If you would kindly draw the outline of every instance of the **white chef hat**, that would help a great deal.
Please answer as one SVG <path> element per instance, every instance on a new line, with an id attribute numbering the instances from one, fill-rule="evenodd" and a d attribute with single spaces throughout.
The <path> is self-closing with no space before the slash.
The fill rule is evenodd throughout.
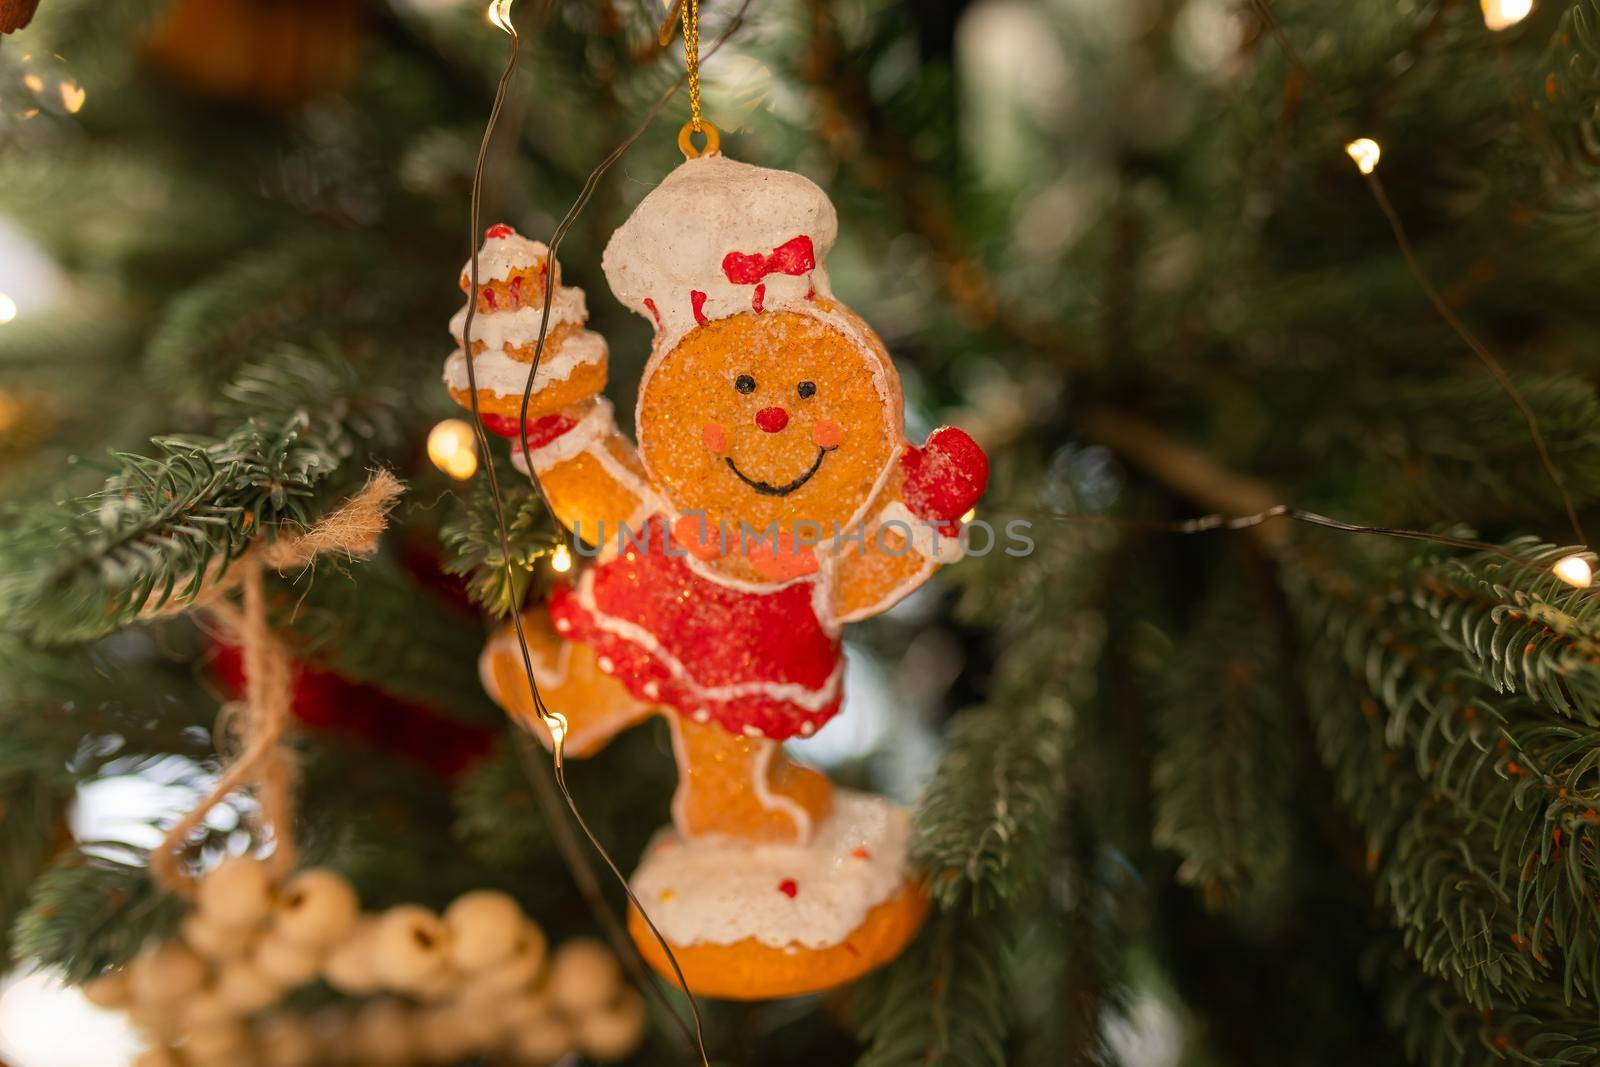
<path id="1" fill-rule="evenodd" d="M 813 297 L 831 298 L 824 260 L 837 235 L 837 214 L 826 194 L 815 183 L 797 173 L 763 168 L 709 153 L 681 164 L 650 192 L 612 237 L 603 253 L 603 270 L 617 299 L 654 323 L 657 353 L 668 350 L 697 324 L 752 310 L 799 309 Z"/>

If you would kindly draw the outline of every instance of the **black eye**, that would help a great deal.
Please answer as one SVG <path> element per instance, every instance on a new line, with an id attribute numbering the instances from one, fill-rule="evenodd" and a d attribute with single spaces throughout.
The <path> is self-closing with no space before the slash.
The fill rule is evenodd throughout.
<path id="1" fill-rule="evenodd" d="M 808 399 L 815 395 L 816 391 L 816 386 L 814 382 L 807 380 L 798 383 L 797 392 L 801 399 Z"/>
<path id="2" fill-rule="evenodd" d="M 749 374 L 741 374 L 737 378 L 734 384 L 737 391 L 743 394 L 750 394 L 756 389 L 756 381 Z"/>

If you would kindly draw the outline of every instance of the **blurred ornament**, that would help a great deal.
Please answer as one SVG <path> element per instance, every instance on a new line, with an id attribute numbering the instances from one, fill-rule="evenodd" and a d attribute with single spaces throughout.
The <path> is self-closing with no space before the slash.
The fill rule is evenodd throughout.
<path id="1" fill-rule="evenodd" d="M 477 440 L 470 424 L 460 419 L 446 419 L 434 426 L 427 438 L 427 450 L 430 461 L 440 470 L 456 480 L 467 480 L 473 476 L 477 468 Z"/>
<path id="2" fill-rule="evenodd" d="M 397 699 L 377 689 L 301 663 L 296 665 L 291 711 L 298 723 L 341 736 L 356 738 L 413 761 L 447 778 L 457 775 L 482 757 L 492 745 L 494 732 L 454 721 L 423 705 Z M 212 663 L 212 676 L 230 696 L 244 693 L 243 658 L 236 646 L 218 645 Z"/>
<path id="3" fill-rule="evenodd" d="M 1367 175 L 1372 174 L 1376 168 L 1381 156 L 1381 147 L 1377 142 L 1369 138 L 1359 138 L 1348 143 L 1345 147 L 1346 152 L 1355 163 L 1362 174 Z"/>
<path id="4" fill-rule="evenodd" d="M 365 36 L 361 0 L 174 0 L 145 42 L 146 57 L 159 69 L 190 88 L 204 95 L 268 107 L 290 107 L 317 95 L 342 90 L 350 80 Z"/>
<path id="5" fill-rule="evenodd" d="M 1531 12 L 1534 0 L 1481 0 L 1482 15 L 1487 28 L 1492 31 L 1502 31 L 1524 20 Z"/>
<path id="6" fill-rule="evenodd" d="M 39 0 L 0 0 L 0 33 L 11 33 L 28 25 L 37 9 Z"/>
<path id="7" fill-rule="evenodd" d="M 431 1063 L 490 1057 L 496 1062 L 551 1063 L 578 1050 L 600 1063 L 628 1057 L 642 1043 L 647 1021 L 641 997 L 626 982 L 616 957 L 601 942 L 578 937 L 550 957 L 545 933 L 509 895 L 480 889 L 461 896 L 440 917 L 424 907 L 405 905 L 362 915 L 355 891 L 341 875 L 325 869 L 304 870 L 280 886 L 258 881 L 265 868 L 244 856 L 226 862 L 199 883 L 203 911 L 187 915 L 176 938 L 148 945 L 125 971 L 108 971 L 84 986 L 85 997 L 102 1008 L 124 1012 L 152 1046 L 135 1063 L 195 1067 L 260 1063 L 268 1067 L 307 1067 L 325 1061 L 379 1067 L 416 1062 L 419 1047 Z M 293 992 L 319 979 L 353 999 L 306 1020 L 284 1005 Z M 229 927 L 215 925 L 215 912 L 255 917 Z"/>

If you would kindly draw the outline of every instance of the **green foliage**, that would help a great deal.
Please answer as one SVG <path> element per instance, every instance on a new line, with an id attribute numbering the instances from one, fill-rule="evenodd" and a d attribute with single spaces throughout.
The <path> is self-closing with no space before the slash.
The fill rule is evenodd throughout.
<path id="1" fill-rule="evenodd" d="M 1544 108 L 1559 120 L 1559 125 L 1554 124 L 1562 162 L 1585 178 L 1591 177 L 1600 166 L 1600 5 L 1591 0 L 1575 0 L 1565 10 L 1546 56 L 1546 77 L 1542 95 Z M 1593 191 L 1574 206 L 1593 205 Z"/>
<path id="2" fill-rule="evenodd" d="M 1181 856 L 1177 878 L 1198 888 L 1213 908 L 1248 898 L 1258 907 L 1280 886 L 1291 857 L 1292 764 L 1283 758 L 1282 744 L 1295 725 L 1284 680 L 1284 649 L 1269 612 L 1243 597 L 1244 575 L 1232 568 L 1223 570 L 1181 642 L 1162 651 L 1166 670 L 1153 716 L 1157 741 L 1152 776 L 1154 803 L 1153 841 Z"/>
<path id="3" fill-rule="evenodd" d="M 31 889 L 31 904 L 17 919 L 14 937 L 14 954 L 52 968 L 59 968 L 69 982 L 82 982 L 130 960 L 147 941 L 170 936 L 187 907 L 180 898 L 161 892 L 149 881 L 143 865 L 74 851 L 56 862 Z"/>
<path id="4" fill-rule="evenodd" d="M 1593 857 L 1600 844 L 1593 813 L 1600 803 L 1592 772 L 1600 757 L 1600 731 L 1565 716 L 1572 699 L 1552 709 L 1516 692 L 1517 685 L 1545 673 L 1533 669 L 1498 683 L 1486 666 L 1502 646 L 1463 621 L 1462 593 L 1490 594 L 1529 609 L 1549 595 L 1568 608 L 1579 609 L 1544 573 L 1551 551 L 1519 543 L 1508 547 L 1533 554 L 1538 563 L 1509 568 L 1500 561 L 1442 561 L 1427 553 L 1405 585 L 1356 605 L 1319 600 L 1322 657 L 1314 665 L 1310 697 L 1324 756 L 1334 769 L 1343 800 L 1365 827 L 1380 886 L 1410 949 L 1428 973 L 1452 980 L 1462 998 L 1479 1007 L 1593 995 L 1600 935 Z M 1502 581 L 1495 587 L 1473 577 L 1484 568 Z M 1493 600 L 1477 609 L 1480 622 L 1496 612 Z"/>
<path id="5" fill-rule="evenodd" d="M 972 914 L 946 913 L 933 920 L 921 937 L 892 969 L 867 981 L 859 996 L 860 1031 L 867 1045 L 857 1067 L 1003 1067 L 1008 1062 L 1002 1038 L 1007 1024 L 1009 991 L 1002 962 L 1007 935 L 995 923 Z"/>
<path id="6" fill-rule="evenodd" d="M 350 470 L 373 426 L 361 413 L 353 382 L 332 364 L 291 352 L 243 372 L 228 400 L 244 408 L 255 402 L 260 405 L 225 437 L 190 435 L 156 438 L 156 455 L 118 454 L 116 471 L 94 498 L 32 508 L 20 514 L 17 529 L 0 548 L 6 574 L 0 601 L 5 623 L 47 643 L 81 641 L 101 636 L 175 598 L 192 598 L 207 578 L 217 575 L 256 538 L 311 526 L 330 490 L 348 489 L 362 472 Z"/>
<path id="7" fill-rule="evenodd" d="M 1413 604 L 1427 613 L 1439 630 L 1440 639 L 1459 651 L 1471 669 L 1499 692 L 1519 693 L 1590 726 L 1600 725 L 1600 598 L 1592 589 L 1575 588 L 1554 575 L 1551 567 L 1574 550 L 1546 545 L 1529 538 L 1511 542 L 1506 548 L 1522 558 L 1514 563 L 1489 554 L 1436 561 L 1413 580 Z"/>
<path id="8" fill-rule="evenodd" d="M 444 566 L 446 572 L 465 577 L 470 598 L 495 617 L 504 617 L 524 602 L 535 582 L 536 561 L 552 553 L 558 545 L 553 525 L 537 492 L 527 484 L 501 485 L 510 552 L 512 577 L 508 581 L 503 548 L 493 500 L 486 479 L 480 479 L 440 533 L 448 553 Z"/>
<path id="9" fill-rule="evenodd" d="M 981 916 L 1037 892 L 1048 868 L 1047 857 L 1064 808 L 1066 752 L 1070 736 L 1071 711 L 1064 702 L 1047 696 L 1031 707 L 992 707 L 970 711 L 959 717 L 948 732 L 946 752 L 919 808 L 915 855 L 929 873 L 931 892 L 946 910 L 966 908 Z"/>

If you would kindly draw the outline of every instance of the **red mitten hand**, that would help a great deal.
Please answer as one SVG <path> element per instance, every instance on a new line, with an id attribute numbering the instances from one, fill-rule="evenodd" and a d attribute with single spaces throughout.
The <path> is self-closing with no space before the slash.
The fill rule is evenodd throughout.
<path id="1" fill-rule="evenodd" d="M 986 488 L 989 474 L 989 461 L 982 449 L 965 431 L 955 427 L 942 427 L 932 431 L 923 447 L 908 446 L 900 458 L 904 476 L 904 504 L 915 517 L 952 524 L 976 504 Z"/>

